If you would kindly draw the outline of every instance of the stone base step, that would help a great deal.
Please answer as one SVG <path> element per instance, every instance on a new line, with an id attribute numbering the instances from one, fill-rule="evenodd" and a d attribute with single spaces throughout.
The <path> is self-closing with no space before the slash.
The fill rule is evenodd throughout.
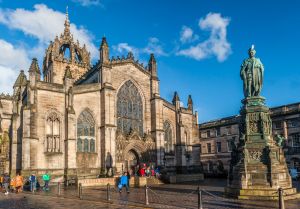
<path id="1" fill-rule="evenodd" d="M 157 185 L 164 184 L 161 180 L 153 177 L 148 177 L 150 178 L 146 178 L 147 182 L 147 185 Z"/>
<path id="2" fill-rule="evenodd" d="M 229 196 L 230 197 L 234 197 L 239 199 L 252 200 L 278 200 L 278 191 L 275 189 L 244 189 L 232 188 L 226 187 L 225 190 L 225 195 Z M 292 199 L 296 199 L 300 198 L 300 193 L 297 193 L 297 190 L 294 188 L 285 188 L 287 189 L 283 189 L 284 195 L 284 199 L 287 200 Z"/>
<path id="3" fill-rule="evenodd" d="M 258 196 L 244 195 L 240 195 L 239 197 L 238 195 L 238 199 L 249 200 L 278 200 L 278 195 L 276 196 Z M 299 199 L 300 197 L 300 193 L 296 193 L 294 194 L 286 195 L 284 196 L 284 200 L 286 200 Z"/>

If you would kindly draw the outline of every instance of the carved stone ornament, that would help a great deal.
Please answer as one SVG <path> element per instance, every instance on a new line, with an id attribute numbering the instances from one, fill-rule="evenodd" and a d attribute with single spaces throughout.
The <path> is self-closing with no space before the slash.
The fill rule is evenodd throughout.
<path id="1" fill-rule="evenodd" d="M 250 151 L 249 154 L 249 158 L 252 160 L 260 161 L 262 156 L 262 152 L 260 151 Z"/>

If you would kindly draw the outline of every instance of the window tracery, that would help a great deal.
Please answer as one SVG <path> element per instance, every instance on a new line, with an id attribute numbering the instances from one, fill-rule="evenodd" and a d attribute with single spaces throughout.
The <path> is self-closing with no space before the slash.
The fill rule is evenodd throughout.
<path id="1" fill-rule="evenodd" d="M 60 136 L 61 122 L 59 117 L 57 113 L 53 112 L 49 114 L 46 120 L 46 152 L 61 152 L 61 148 L 60 143 L 61 145 L 60 138 L 61 138 Z"/>
<path id="2" fill-rule="evenodd" d="M 142 99 L 139 92 L 137 88 L 131 81 L 126 81 L 120 89 L 117 95 L 117 126 L 118 130 L 126 134 L 128 134 L 133 130 L 137 132 L 140 136 L 143 136 L 143 112 Z"/>
<path id="3" fill-rule="evenodd" d="M 80 152 L 96 152 L 95 147 L 95 122 L 90 112 L 86 110 L 85 110 L 79 115 L 77 123 L 77 151 Z"/>

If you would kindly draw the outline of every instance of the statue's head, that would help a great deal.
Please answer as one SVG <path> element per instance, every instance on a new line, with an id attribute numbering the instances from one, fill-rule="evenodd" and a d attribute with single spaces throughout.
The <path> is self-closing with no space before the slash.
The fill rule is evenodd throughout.
<path id="1" fill-rule="evenodd" d="M 252 45 L 250 49 L 249 47 L 248 54 L 250 58 L 251 58 L 255 56 L 256 52 L 254 48 L 254 45 Z"/>

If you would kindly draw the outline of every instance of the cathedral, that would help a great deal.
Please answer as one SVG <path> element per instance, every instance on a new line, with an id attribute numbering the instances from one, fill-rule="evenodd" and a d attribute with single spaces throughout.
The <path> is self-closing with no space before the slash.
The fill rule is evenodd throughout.
<path id="1" fill-rule="evenodd" d="M 74 40 L 70 30 L 70 22 L 67 13 L 63 33 L 51 42 L 46 50 L 42 65 L 40 69 L 37 59 L 33 58 L 28 73 L 28 77 L 22 69 L 13 86 L 13 95 L 0 94 L 0 155 L 1 161 L 0 172 L 6 171 L 14 175 L 19 172 L 26 176 L 33 172 L 39 175 L 47 171 L 53 175 L 62 176 L 66 178 L 77 176 L 95 176 L 105 173 L 119 174 L 124 171 L 142 163 L 155 166 L 163 166 L 171 173 L 179 173 L 197 170 L 200 164 L 198 119 L 197 112 L 193 112 L 193 101 L 189 95 L 187 107 L 183 107 L 177 92 L 174 93 L 173 101 L 169 102 L 160 96 L 160 86 L 156 61 L 154 54 L 150 54 L 148 65 L 144 65 L 135 60 L 134 55 L 130 52 L 125 56 L 115 58 L 109 56 L 109 46 L 105 36 L 102 40 L 99 50 L 99 59 L 92 67 L 90 54 L 85 46 Z"/>

